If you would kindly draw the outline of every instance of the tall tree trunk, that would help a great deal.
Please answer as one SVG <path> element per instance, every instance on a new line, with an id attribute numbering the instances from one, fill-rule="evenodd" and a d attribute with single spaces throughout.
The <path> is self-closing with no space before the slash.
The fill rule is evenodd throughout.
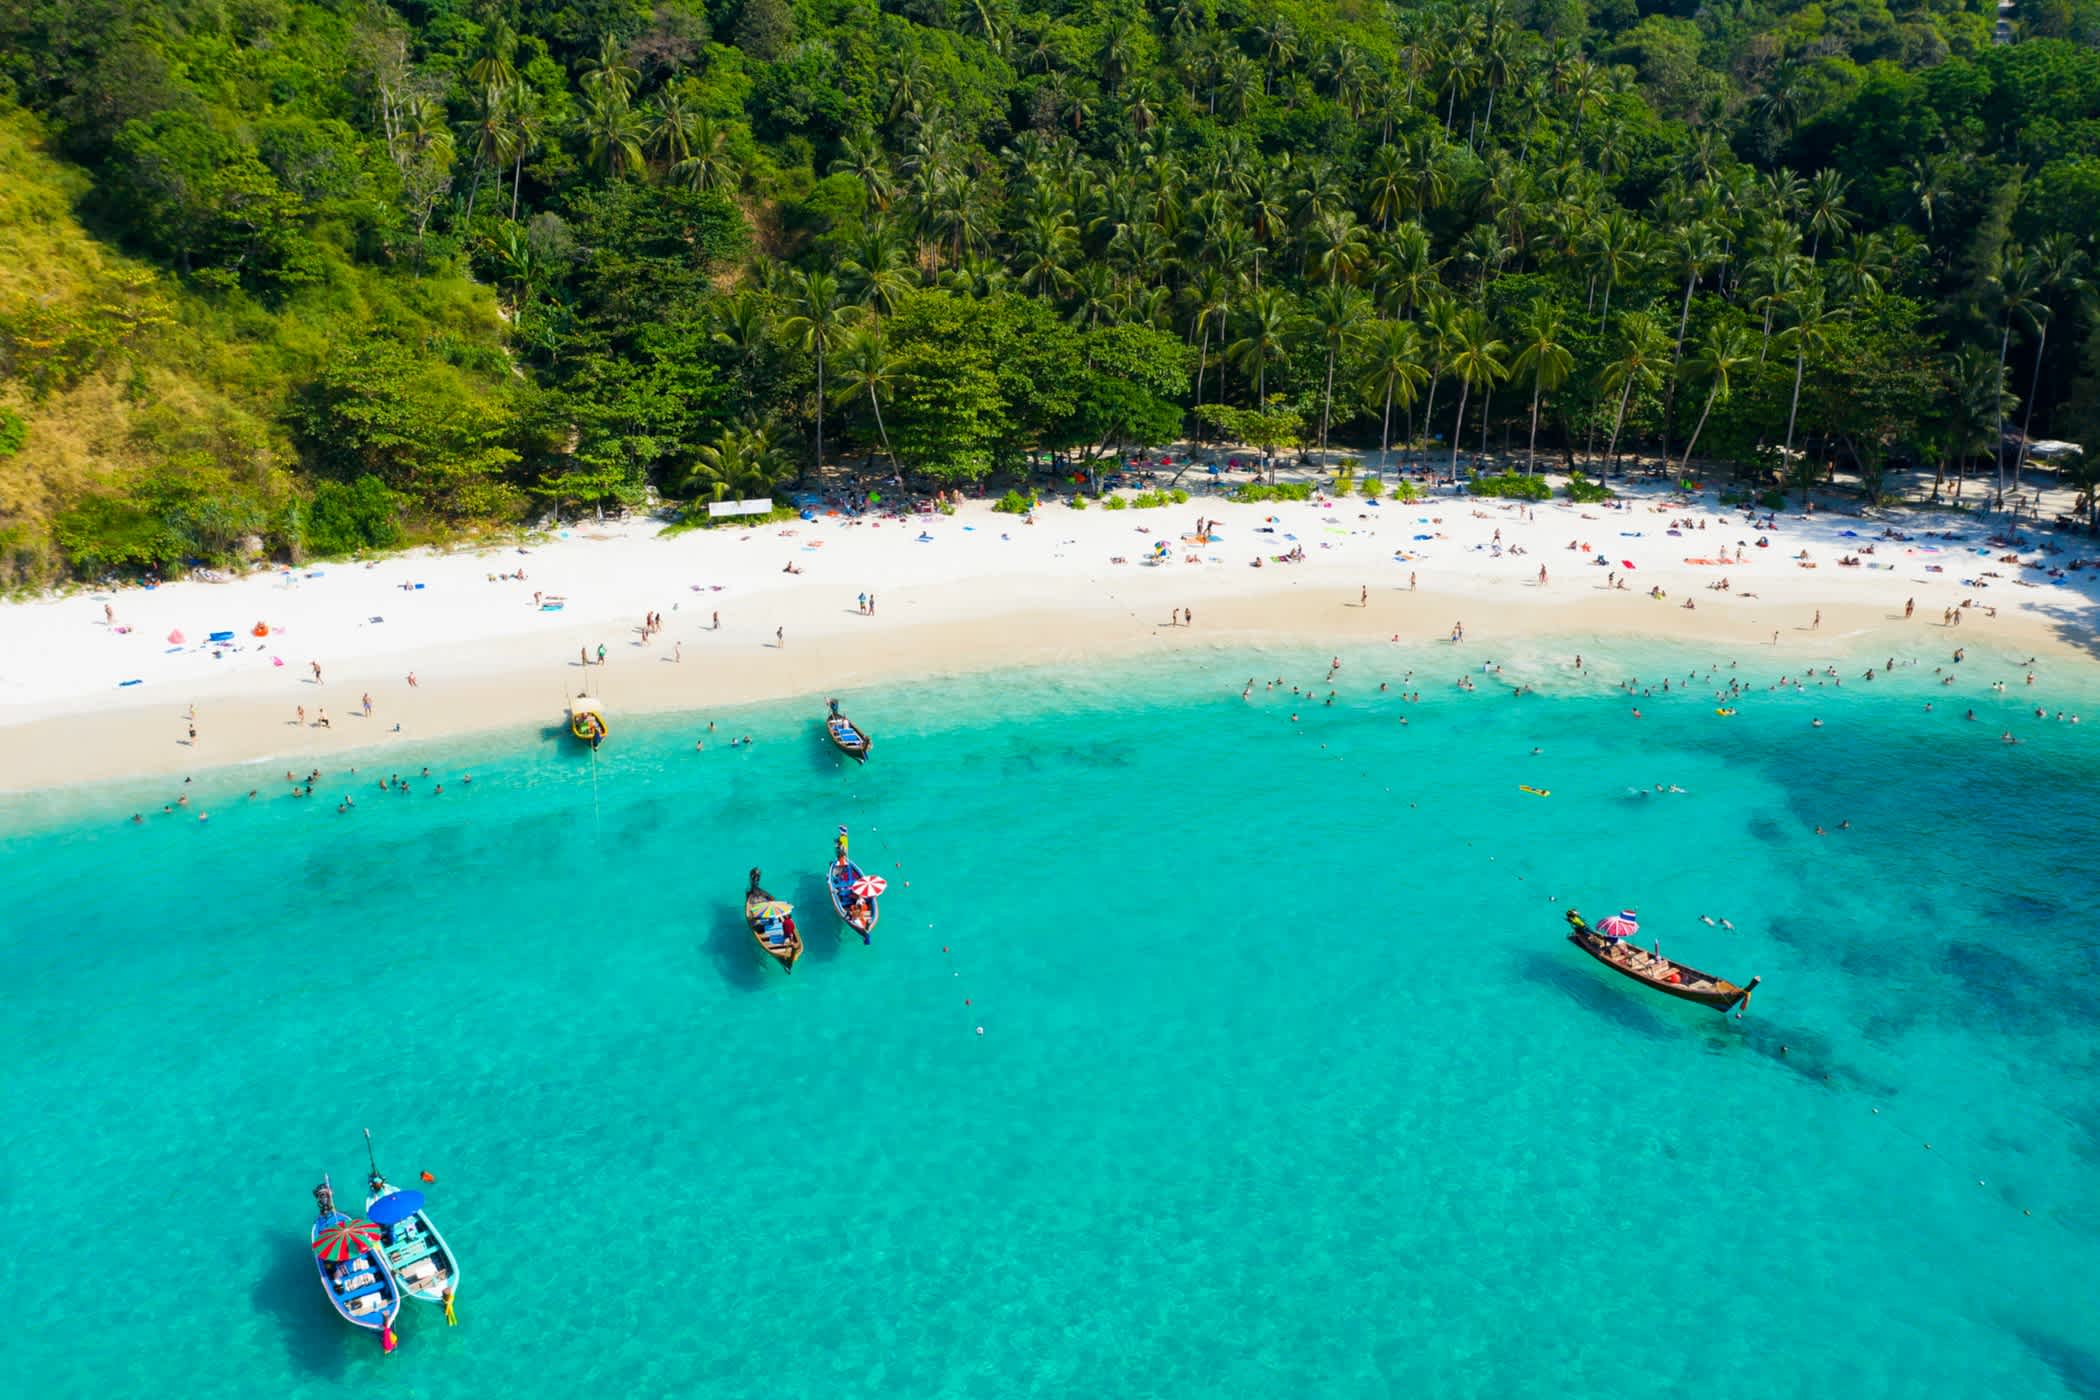
<path id="1" fill-rule="evenodd" d="M 1997 409 L 1995 418 L 1996 428 L 1993 444 L 1997 478 L 1996 485 L 1997 504 L 2002 505 L 2005 488 L 2005 462 L 2003 448 L 2004 410 L 2003 406 L 2005 366 L 2008 355 L 2011 326 L 2011 315 L 2008 311 L 2002 336 L 1997 378 L 1994 382 L 1994 398 Z"/>
<path id="2" fill-rule="evenodd" d="M 1457 479 L 1456 474 L 1464 411 L 1470 388 L 1469 381 L 1462 376 L 1461 381 L 1462 387 L 1452 434 L 1452 448 L 1450 466 L 1450 472 L 1454 485 Z"/>
<path id="3" fill-rule="evenodd" d="M 815 436 L 815 467 L 821 478 L 823 455 L 823 411 L 825 399 L 825 363 L 821 339 L 818 344 L 816 359 L 817 381 Z"/>
<path id="4" fill-rule="evenodd" d="M 1791 470 L 1791 450 L 1803 373 L 1805 350 L 1797 345 L 1797 358 L 1789 417 L 1782 457 L 1782 474 Z"/>
<path id="5" fill-rule="evenodd" d="M 1201 394 L 1207 358 L 1208 322 L 1203 325 L 1201 340 L 1199 344 L 1198 372 L 1194 386 L 1194 399 L 1191 412 L 1200 433 L 1200 409 L 1202 401 Z"/>
<path id="6" fill-rule="evenodd" d="M 2042 319 L 2036 357 L 2023 417 L 2021 447 L 2014 461 L 2012 484 L 2015 493 L 2020 489 L 2020 473 L 2027 457 L 2031 435 L 2031 427 L 2035 401 L 2038 391 L 2039 376 L 2046 347 L 2048 320 Z"/>
<path id="7" fill-rule="evenodd" d="M 1670 432 L 1673 420 L 1674 402 L 1679 384 L 1685 334 L 1688 326 L 1689 305 L 1698 278 L 1695 270 L 1688 277 L 1680 308 L 1680 319 L 1675 338 L 1669 382 L 1666 388 L 1661 421 L 1661 459 L 1666 465 L 1670 456 Z"/>
<path id="8" fill-rule="evenodd" d="M 1696 447 L 1697 442 L 1718 393 L 1718 386 L 1710 390 L 1699 420 L 1689 441 L 1679 468 L 1680 475 L 1688 470 L 1689 459 Z"/>
<path id="9" fill-rule="evenodd" d="M 1319 438 L 1320 449 L 1324 463 L 1327 447 L 1331 408 L 1331 401 L 1336 353 L 1335 347 L 1330 346 L 1327 362 L 1322 408 Z"/>
<path id="10" fill-rule="evenodd" d="M 513 184 L 510 217 L 512 222 L 516 222 L 519 202 L 519 193 L 523 154 L 522 142 L 515 158 L 513 174 Z"/>
<path id="11" fill-rule="evenodd" d="M 1627 411 L 1634 375 L 1629 374 L 1624 384 L 1607 450 L 1606 478 L 1617 467 L 1616 447 Z"/>
<path id="12" fill-rule="evenodd" d="M 1535 389 L 1531 408 L 1529 440 L 1527 454 L 1527 476 L 1535 476 L 1536 437 L 1541 393 L 1539 382 L 1535 379 Z"/>
<path id="13" fill-rule="evenodd" d="M 1393 394 L 1392 380 L 1388 379 L 1384 398 L 1381 427 L 1380 464 L 1382 469 L 1386 466 L 1389 453 L 1390 412 Z"/>
<path id="14" fill-rule="evenodd" d="M 885 455 L 895 462 L 895 455 L 890 445 L 880 411 L 879 400 L 871 383 L 869 387 L 869 397 Z"/>

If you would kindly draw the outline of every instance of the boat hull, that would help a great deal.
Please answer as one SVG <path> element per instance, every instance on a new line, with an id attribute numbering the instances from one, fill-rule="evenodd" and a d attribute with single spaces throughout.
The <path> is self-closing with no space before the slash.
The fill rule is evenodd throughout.
<path id="1" fill-rule="evenodd" d="M 402 1299 L 400 1288 L 385 1260 L 376 1252 L 368 1251 L 342 1263 L 351 1267 L 345 1277 L 355 1280 L 358 1264 L 367 1265 L 379 1288 L 353 1287 L 348 1296 L 338 1287 L 334 1272 L 339 1266 L 314 1254 L 318 1278 L 324 1293 L 339 1316 L 354 1326 L 377 1333 L 391 1326 L 398 1314 Z M 309 1240 L 316 1243 L 323 1228 L 349 1219 L 340 1215 L 316 1219 Z M 364 1298 L 376 1298 L 376 1303 L 361 1305 Z"/>
<path id="2" fill-rule="evenodd" d="M 777 945 L 769 942 L 765 935 L 763 921 L 753 916 L 752 911 L 756 905 L 771 902 L 771 896 L 755 888 L 746 894 L 745 915 L 747 924 L 760 950 L 782 966 L 784 971 L 791 973 L 802 952 L 802 941 L 791 914 L 783 918 L 782 922 L 786 935 L 785 943 Z"/>
<path id="3" fill-rule="evenodd" d="M 842 714 L 834 714 L 826 719 L 824 726 L 826 736 L 837 749 L 859 763 L 865 763 L 872 744 L 871 738 Z"/>
<path id="4" fill-rule="evenodd" d="M 1664 976 L 1647 975 L 1612 956 L 1611 942 L 1585 929 L 1569 931 L 1568 939 L 1601 964 L 1622 976 L 1669 996 L 1724 1012 L 1747 1000 L 1761 979 L 1755 977 L 1745 986 L 1738 986 L 1669 959 L 1660 959 L 1679 980 L 1673 982 Z"/>
<path id="5" fill-rule="evenodd" d="M 836 913 L 842 922 L 868 942 L 879 920 L 879 897 L 867 900 L 869 912 L 865 927 L 857 923 L 850 916 L 846 900 L 852 882 L 861 877 L 863 872 L 851 859 L 841 858 L 834 862 L 827 876 L 827 888 Z"/>
<path id="6" fill-rule="evenodd" d="M 385 1251 L 389 1268 L 394 1274 L 398 1287 L 406 1298 L 442 1306 L 448 1291 L 456 1299 L 459 1286 L 459 1270 L 456 1257 L 425 1211 L 418 1211 L 411 1219 L 417 1231 L 432 1248 L 426 1253 L 417 1246 L 389 1245 Z M 367 1210 L 392 1188 L 372 1194 L 366 1203 Z M 433 1269 L 421 1270 L 417 1265 L 434 1260 Z"/>

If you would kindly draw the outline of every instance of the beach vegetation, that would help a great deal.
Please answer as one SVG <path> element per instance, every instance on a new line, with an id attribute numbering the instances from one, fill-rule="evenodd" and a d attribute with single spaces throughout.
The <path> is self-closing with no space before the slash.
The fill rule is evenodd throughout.
<path id="1" fill-rule="evenodd" d="M 1569 500 L 1578 503 L 1596 503 L 1611 499 L 1617 494 L 1611 488 L 1600 482 L 1591 480 L 1578 469 L 1570 473 L 1564 488 Z"/>
<path id="2" fill-rule="evenodd" d="M 2000 46 L 1972 6 L 1854 14 L 1804 0 L 1674 15 L 1617 6 L 1433 0 L 1388 11 L 1369 6 L 819 5 L 802 0 L 347 4 L 331 0 L 22 0 L 0 16 L 0 583 L 213 559 L 231 518 L 273 554 L 454 537 L 556 516 L 754 490 L 852 466 L 974 485 L 1054 451 L 1087 465 L 1189 438 L 1255 450 L 1272 479 L 1280 454 L 1425 443 L 1553 462 L 1606 482 L 1632 462 L 1683 476 L 1700 459 L 1769 489 L 1802 454 L 1878 498 L 1895 463 L 1931 465 L 1935 500 L 2018 490 L 2029 436 L 2100 440 L 2093 210 L 2100 188 L 2100 0 L 2020 5 Z"/>
<path id="3" fill-rule="evenodd" d="M 1128 503 L 1124 497 L 1114 494 L 1106 494 L 1101 499 L 1101 505 L 1105 510 L 1118 511 L 1128 508 Z"/>
<path id="4" fill-rule="evenodd" d="M 1024 494 L 1016 489 L 1010 489 L 993 504 L 992 508 L 995 512 L 1019 515 L 1025 514 L 1035 509 L 1037 502 L 1033 494 Z"/>
<path id="5" fill-rule="evenodd" d="M 1278 501 L 1309 501 L 1313 494 L 1313 485 L 1305 482 L 1285 482 L 1276 484 L 1256 483 L 1245 483 L 1235 488 L 1230 495 L 1231 500 L 1241 503 L 1256 503 Z"/>
<path id="6" fill-rule="evenodd" d="M 1533 502 L 1543 502 L 1551 497 L 1551 486 L 1544 478 L 1506 470 L 1499 474 L 1478 477 L 1467 484 L 1467 491 L 1472 495 Z"/>

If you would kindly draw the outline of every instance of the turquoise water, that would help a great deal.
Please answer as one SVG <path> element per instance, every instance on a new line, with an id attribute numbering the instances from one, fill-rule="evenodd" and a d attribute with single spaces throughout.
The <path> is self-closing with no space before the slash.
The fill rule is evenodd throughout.
<path id="1" fill-rule="evenodd" d="M 377 769 L 328 776 L 311 803 L 247 773 L 200 774 L 190 790 L 214 818 L 123 819 L 173 798 L 166 785 L 14 802 L 0 869 L 16 897 L 0 950 L 10 1006 L 0 1025 L 0 1204 L 18 1228 L 0 1268 L 14 1310 L 6 1362 L 25 1395 L 867 1395 L 2092 1396 L 2100 1386 L 2090 1261 L 2100 1237 L 2100 940 L 2091 917 L 2100 707 L 2078 728 L 2033 720 L 2021 695 L 1940 689 L 1924 667 L 1876 685 L 1749 696 L 1724 720 L 1707 690 L 1631 701 L 1590 676 L 1685 672 L 1688 660 L 1594 647 L 1585 677 L 1539 655 L 1501 658 L 1542 693 L 1450 688 L 1464 651 L 1353 653 L 1333 708 L 1238 689 L 1250 672 L 1319 684 L 1326 657 L 1186 657 L 1074 680 L 1037 672 L 922 684 L 851 697 L 878 744 L 867 769 L 844 768 L 817 735 L 814 701 L 720 716 L 753 747 L 692 752 L 696 720 L 624 722 L 597 765 L 548 734 L 423 750 L 446 793 L 381 794 Z M 432 1171 L 431 1210 L 464 1261 L 458 1328 L 412 1306 L 393 1357 L 327 1309 L 305 1253 L 310 1188 L 325 1170 L 354 1191 L 369 1125 L 395 1178 Z M 1631 902 L 1667 952 L 1733 979 L 1765 978 L 1746 1020 L 1667 1002 L 1590 964 L 1560 937 L 1570 901 L 1595 917 Z M 839 937 L 819 875 L 836 823 L 892 885 L 873 947 Z M 791 978 L 761 959 L 737 915 L 746 869 L 802 908 L 809 951 Z M 1374 692 L 1416 665 L 1419 705 Z"/>

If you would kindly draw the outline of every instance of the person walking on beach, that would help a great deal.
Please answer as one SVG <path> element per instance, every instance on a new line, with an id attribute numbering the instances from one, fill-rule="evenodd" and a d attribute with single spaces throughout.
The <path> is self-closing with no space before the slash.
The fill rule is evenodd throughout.
<path id="1" fill-rule="evenodd" d="M 864 591 L 858 595 L 858 610 L 860 614 L 865 615 L 867 611 L 867 593 Z"/>
<path id="2" fill-rule="evenodd" d="M 306 713 L 302 704 L 297 707 L 297 718 L 299 726 L 304 727 L 306 723 Z"/>
<path id="3" fill-rule="evenodd" d="M 326 714 L 325 707 L 321 707 L 317 711 L 316 723 L 317 727 L 332 728 L 331 722 Z"/>
<path id="4" fill-rule="evenodd" d="M 311 661 L 310 663 L 315 683 L 320 684 L 322 677 L 322 669 L 319 661 Z"/>
<path id="5" fill-rule="evenodd" d="M 871 591 L 868 596 L 868 614 L 873 615 L 876 610 L 876 595 Z"/>
<path id="6" fill-rule="evenodd" d="M 362 694 L 362 706 L 365 717 L 371 717 L 374 708 L 372 699 L 368 692 Z"/>
<path id="7" fill-rule="evenodd" d="M 1178 607 L 1172 610 L 1170 625 L 1179 626 L 1180 622 L 1181 611 Z"/>
<path id="8" fill-rule="evenodd" d="M 587 646 L 580 646 L 579 651 L 580 665 L 588 667 L 590 663 L 589 655 Z"/>
<path id="9" fill-rule="evenodd" d="M 720 616 L 719 611 L 714 611 L 712 615 L 712 630 L 719 631 L 720 625 Z"/>
<path id="10" fill-rule="evenodd" d="M 1181 611 L 1184 626 L 1192 626 L 1193 620 L 1193 613 L 1192 609 L 1184 607 Z"/>
<path id="11" fill-rule="evenodd" d="M 1816 609 L 1811 626 L 1811 630 L 1815 630 L 1820 628 L 1821 616 L 1820 609 Z"/>
<path id="12" fill-rule="evenodd" d="M 1906 600 L 1904 615 L 1905 620 L 1910 620 L 1914 612 L 1915 606 L 1915 599 L 1913 597 Z"/>
<path id="13" fill-rule="evenodd" d="M 1368 590 L 1367 586 L 1360 586 L 1360 592 L 1359 607 L 1367 607 L 1368 601 Z"/>
<path id="14" fill-rule="evenodd" d="M 406 680 L 407 685 L 411 688 L 418 688 L 417 674 L 412 671 L 407 673 Z"/>
<path id="15" fill-rule="evenodd" d="M 784 649 L 784 626 L 776 628 L 776 647 L 779 649 Z"/>
<path id="16" fill-rule="evenodd" d="M 114 614 L 113 605 L 105 603 L 105 615 L 106 625 L 114 626 Z"/>
<path id="17" fill-rule="evenodd" d="M 597 664 L 601 666 L 605 664 L 606 656 L 606 650 L 605 645 L 601 642 L 597 648 Z"/>
<path id="18" fill-rule="evenodd" d="M 188 723 L 187 728 L 189 745 L 193 748 L 196 746 L 197 738 L 197 728 L 193 718 Z"/>
<path id="19" fill-rule="evenodd" d="M 1548 579 L 1548 572 L 1546 567 L 1542 565 L 1538 572 L 1538 586 L 1546 586 Z"/>
<path id="20" fill-rule="evenodd" d="M 674 642 L 674 662 L 682 663 L 682 643 L 678 643 Z"/>
<path id="21" fill-rule="evenodd" d="M 1416 591 L 1417 585 L 1417 575 L 1411 571 L 1409 582 L 1409 591 Z"/>

